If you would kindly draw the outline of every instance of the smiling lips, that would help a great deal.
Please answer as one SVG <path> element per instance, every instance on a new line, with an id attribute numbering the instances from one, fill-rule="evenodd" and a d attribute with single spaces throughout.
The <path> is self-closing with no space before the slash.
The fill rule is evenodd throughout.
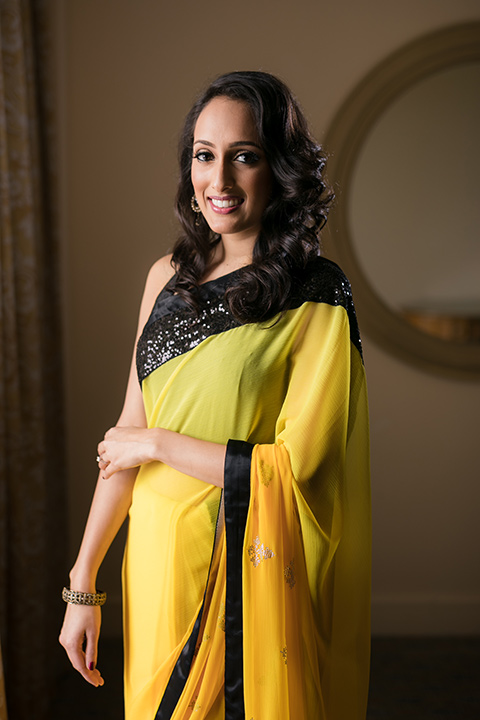
<path id="1" fill-rule="evenodd" d="M 214 212 L 222 214 L 227 214 L 234 211 L 244 202 L 243 199 L 236 197 L 226 197 L 222 198 L 218 197 L 207 197 Z"/>

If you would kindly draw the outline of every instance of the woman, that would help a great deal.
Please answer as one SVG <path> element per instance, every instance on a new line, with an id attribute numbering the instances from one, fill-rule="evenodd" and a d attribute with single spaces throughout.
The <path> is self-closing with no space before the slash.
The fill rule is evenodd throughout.
<path id="1" fill-rule="evenodd" d="M 127 720 L 199 718 L 245 720 L 352 720 L 365 717 L 369 650 L 369 536 L 368 429 L 364 372 L 358 331 L 348 281 L 336 265 L 320 257 L 318 237 L 331 198 L 323 180 L 324 159 L 290 90 L 275 77 L 261 72 L 238 72 L 219 77 L 188 113 L 180 145 L 180 177 L 176 206 L 183 233 L 171 256 L 158 260 L 149 273 L 140 312 L 138 342 L 121 417 L 98 446 L 99 480 L 79 555 L 70 575 L 71 589 L 63 591 L 68 604 L 61 640 L 75 668 L 93 685 L 104 684 L 95 662 L 101 609 L 71 602 L 102 602 L 95 590 L 95 578 L 104 554 L 128 512 L 130 519 L 124 562 L 125 701 Z"/>

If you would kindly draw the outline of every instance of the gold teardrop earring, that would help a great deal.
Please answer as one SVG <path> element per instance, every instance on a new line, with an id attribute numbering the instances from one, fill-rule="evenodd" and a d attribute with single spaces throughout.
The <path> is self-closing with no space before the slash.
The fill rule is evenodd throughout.
<path id="1" fill-rule="evenodd" d="M 191 199 L 191 207 L 193 211 L 196 215 L 195 220 L 195 226 L 199 227 L 200 223 L 200 218 L 201 210 L 195 195 L 193 195 Z"/>

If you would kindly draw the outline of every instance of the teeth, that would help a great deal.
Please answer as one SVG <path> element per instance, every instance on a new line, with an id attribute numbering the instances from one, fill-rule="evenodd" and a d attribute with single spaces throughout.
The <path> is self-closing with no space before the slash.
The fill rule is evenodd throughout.
<path id="1" fill-rule="evenodd" d="M 214 206 L 220 208 L 226 208 L 235 206 L 240 204 L 241 201 L 237 199 L 224 200 L 220 200 L 211 198 L 211 201 Z"/>

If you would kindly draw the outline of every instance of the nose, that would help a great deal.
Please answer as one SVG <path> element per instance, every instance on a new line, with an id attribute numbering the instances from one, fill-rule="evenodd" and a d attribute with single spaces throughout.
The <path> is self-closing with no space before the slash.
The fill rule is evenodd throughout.
<path id="1" fill-rule="evenodd" d="M 233 187 L 232 169 L 229 163 L 226 159 L 219 159 L 216 164 L 214 175 L 212 179 L 212 187 L 218 192 L 224 191 Z"/>

